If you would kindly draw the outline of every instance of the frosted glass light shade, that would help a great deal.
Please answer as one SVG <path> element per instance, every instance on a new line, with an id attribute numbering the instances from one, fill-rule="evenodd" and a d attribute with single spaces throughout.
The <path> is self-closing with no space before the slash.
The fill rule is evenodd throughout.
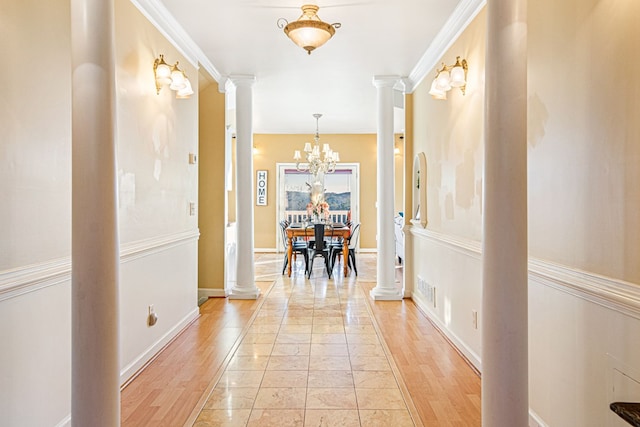
<path id="1" fill-rule="evenodd" d="M 434 79 L 431 86 L 429 93 L 434 99 L 442 100 L 446 100 L 446 91 L 443 90 L 439 88 L 437 83 L 437 79 Z"/>
<path id="2" fill-rule="evenodd" d="M 436 79 L 436 82 L 437 88 L 443 91 L 446 91 L 451 89 L 450 80 L 450 76 L 448 71 L 441 71 L 438 75 Z"/>
<path id="3" fill-rule="evenodd" d="M 462 66 L 456 66 L 451 70 L 450 77 L 450 83 L 451 87 L 460 87 L 466 85 L 465 74 L 464 70 Z"/>

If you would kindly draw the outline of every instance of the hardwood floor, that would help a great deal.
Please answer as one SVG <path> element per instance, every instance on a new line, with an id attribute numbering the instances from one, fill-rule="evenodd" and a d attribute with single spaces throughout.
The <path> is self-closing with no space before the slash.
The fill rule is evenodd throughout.
<path id="1" fill-rule="evenodd" d="M 320 268 L 315 269 L 310 281 L 304 278 L 299 264 L 291 279 L 282 276 L 282 255 L 264 254 L 256 256 L 256 280 L 263 293 L 257 301 L 210 299 L 201 308 L 201 316 L 160 353 L 122 392 L 122 426 L 244 425 L 272 425 L 264 419 L 278 413 L 294 425 L 391 425 L 373 416 L 402 415 L 393 425 L 458 426 L 480 426 L 480 378 L 410 300 L 375 302 L 368 298 L 368 292 L 375 284 L 376 256 L 364 254 L 358 256 L 358 276 L 326 278 Z M 356 403 L 339 411 L 335 407 L 326 413 L 327 397 L 317 395 L 323 390 L 312 383 L 319 378 L 338 375 L 357 378 L 372 373 L 361 362 L 356 341 L 365 340 L 377 343 L 380 336 L 388 360 L 413 422 L 407 421 L 401 411 L 389 411 L 384 405 L 371 409 L 369 391 L 356 380 L 347 390 L 344 384 L 331 384 L 331 394 L 344 393 L 344 402 L 352 398 Z M 350 356 L 332 362 L 345 364 L 345 370 L 329 372 L 318 358 L 325 347 Z M 268 392 L 272 391 L 282 398 L 291 389 L 306 397 L 306 403 L 284 405 L 295 409 L 279 410 L 283 403 L 268 403 Z M 330 338 L 322 332 L 342 330 L 346 339 L 344 344 L 314 345 L 315 340 Z M 293 348 L 278 339 L 302 339 L 296 347 L 296 357 L 287 359 L 283 368 L 275 365 Z M 251 354 L 252 359 L 264 359 L 264 365 L 256 371 L 238 363 L 250 363 L 244 354 Z M 241 384 L 232 385 L 237 376 L 242 375 Z M 226 421 L 213 421 L 223 415 Z M 239 397 L 240 392 L 253 395 Z M 222 403 L 222 414 L 216 412 Z M 309 334 L 308 341 L 301 332 Z M 266 341 L 255 345 L 252 341 Z M 288 388 L 275 388 L 273 384 Z"/>

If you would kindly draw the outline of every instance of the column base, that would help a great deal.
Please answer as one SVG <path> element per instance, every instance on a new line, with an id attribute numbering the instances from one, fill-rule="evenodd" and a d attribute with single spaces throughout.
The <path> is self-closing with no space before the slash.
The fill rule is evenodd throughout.
<path id="1" fill-rule="evenodd" d="M 403 290 L 394 288 L 389 289 L 383 288 L 378 285 L 370 291 L 370 295 L 373 300 L 379 300 L 398 301 L 403 299 Z"/>
<path id="2" fill-rule="evenodd" d="M 253 289 L 240 289 L 234 286 L 235 287 L 231 288 L 227 296 L 230 299 L 242 299 L 247 300 L 254 299 L 258 299 L 261 291 L 256 287 L 254 285 Z"/>

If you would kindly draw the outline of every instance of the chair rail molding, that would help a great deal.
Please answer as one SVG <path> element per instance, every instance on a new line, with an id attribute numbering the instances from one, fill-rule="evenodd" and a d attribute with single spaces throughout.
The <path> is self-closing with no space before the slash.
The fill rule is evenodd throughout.
<path id="1" fill-rule="evenodd" d="M 70 257 L 56 259 L 3 271 L 0 272 L 0 301 L 16 297 L 48 287 L 71 282 L 71 261 Z M 120 262 L 124 263 L 167 250 L 174 247 L 199 240 L 199 229 L 194 230 L 159 236 L 152 238 L 128 243 L 121 245 L 120 254 Z"/>

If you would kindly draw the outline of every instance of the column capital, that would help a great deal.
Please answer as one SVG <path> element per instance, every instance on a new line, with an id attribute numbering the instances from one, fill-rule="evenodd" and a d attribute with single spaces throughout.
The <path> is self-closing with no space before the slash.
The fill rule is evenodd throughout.
<path id="1" fill-rule="evenodd" d="M 389 87 L 400 89 L 404 91 L 405 87 L 403 79 L 399 76 L 395 75 L 377 75 L 373 77 L 372 83 L 376 88 Z"/>
<path id="2" fill-rule="evenodd" d="M 227 83 L 233 84 L 235 87 L 242 86 L 247 87 L 252 87 L 256 81 L 256 77 L 252 75 L 232 75 L 228 76 Z"/>

